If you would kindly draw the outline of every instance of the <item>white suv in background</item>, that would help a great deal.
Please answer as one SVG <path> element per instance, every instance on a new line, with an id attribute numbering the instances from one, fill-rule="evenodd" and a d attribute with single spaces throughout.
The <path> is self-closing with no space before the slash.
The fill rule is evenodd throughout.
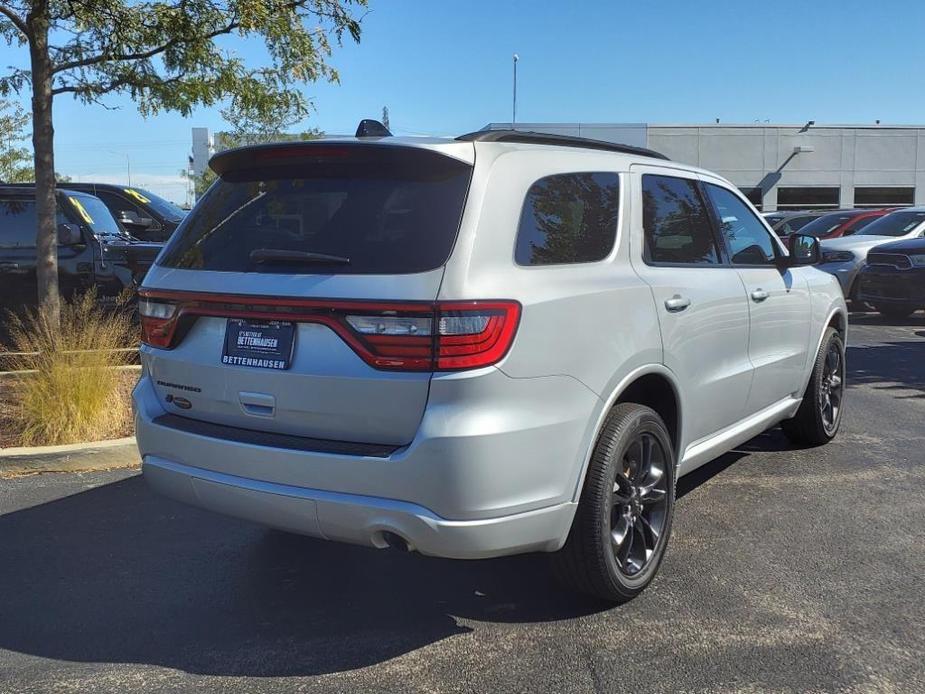
<path id="1" fill-rule="evenodd" d="M 594 141 L 513 131 L 492 131 L 447 140 L 381 137 L 257 146 L 219 153 L 210 164 L 220 178 L 187 218 L 146 276 L 140 295 L 143 375 L 134 393 L 138 442 L 145 476 L 154 489 L 191 504 L 313 537 L 456 558 L 479 558 L 533 551 L 549 552 L 563 581 L 614 602 L 632 598 L 649 583 L 660 565 L 670 533 L 677 478 L 776 424 L 801 443 L 823 444 L 838 432 L 844 390 L 846 306 L 835 278 L 810 266 L 819 258 L 816 239 L 793 235 L 789 253 L 734 186 L 706 171 L 674 163 L 651 151 Z"/>

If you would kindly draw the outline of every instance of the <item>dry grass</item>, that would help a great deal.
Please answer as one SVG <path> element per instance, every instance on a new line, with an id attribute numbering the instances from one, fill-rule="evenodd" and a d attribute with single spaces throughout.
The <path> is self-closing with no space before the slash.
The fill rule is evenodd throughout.
<path id="1" fill-rule="evenodd" d="M 20 445 L 48 445 L 97 440 L 123 435 L 131 425 L 131 410 L 125 376 L 132 378 L 138 375 L 113 368 L 128 363 L 131 353 L 107 351 L 137 344 L 134 328 L 127 312 L 120 310 L 102 310 L 97 303 L 95 292 L 91 291 L 70 303 L 62 304 L 60 327 L 54 327 L 41 312 L 33 312 L 23 317 L 10 317 L 11 346 L 17 352 L 39 352 L 38 356 L 17 357 L 12 369 L 35 369 L 38 373 L 21 376 L 5 387 L 10 391 L 9 404 L 0 416 L 12 423 L 13 439 Z"/>

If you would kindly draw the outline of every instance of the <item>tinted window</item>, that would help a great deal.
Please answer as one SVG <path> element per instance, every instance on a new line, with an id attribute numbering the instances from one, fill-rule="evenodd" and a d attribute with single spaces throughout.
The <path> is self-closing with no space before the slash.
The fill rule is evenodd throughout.
<path id="1" fill-rule="evenodd" d="M 100 198 L 111 212 L 114 217 L 118 218 L 121 212 L 126 211 L 134 212 L 141 218 L 150 218 L 151 214 L 137 204 L 131 202 L 122 196 L 108 191 L 98 190 L 95 195 Z"/>
<path id="2" fill-rule="evenodd" d="M 777 230 L 778 235 L 785 236 L 800 230 L 818 217 L 814 216 L 798 216 L 789 218 L 783 225 L 781 225 Z"/>
<path id="3" fill-rule="evenodd" d="M 764 264 L 772 262 L 775 257 L 772 239 L 766 228 L 742 200 L 730 191 L 712 184 L 706 184 L 707 192 L 719 219 L 721 231 L 728 248 L 731 261 L 735 264 Z"/>
<path id="4" fill-rule="evenodd" d="M 778 209 L 804 209 L 837 208 L 840 200 L 840 188 L 836 187 L 779 187 L 777 193 Z"/>
<path id="5" fill-rule="evenodd" d="M 913 231 L 917 226 L 925 221 L 925 212 L 917 211 L 898 211 L 886 215 L 877 219 L 864 228 L 864 235 L 903 236 Z"/>
<path id="6" fill-rule="evenodd" d="M 35 247 L 37 223 L 36 205 L 34 200 L 14 199 L 0 200 L 0 246 L 7 247 Z"/>
<path id="7" fill-rule="evenodd" d="M 836 213 L 819 217 L 804 226 L 800 230 L 800 234 L 811 235 L 817 237 L 822 237 L 831 233 L 857 215 L 849 213 Z"/>
<path id="8" fill-rule="evenodd" d="M 125 193 L 139 202 L 151 208 L 164 219 L 175 221 L 181 221 L 185 215 L 184 210 L 175 204 L 146 190 L 134 188 L 126 188 Z M 150 214 L 146 214 L 143 216 L 150 216 Z"/>
<path id="9" fill-rule="evenodd" d="M 719 257 L 706 207 L 698 191 L 696 182 L 686 179 L 656 175 L 643 175 L 643 219 L 647 261 L 658 263 L 719 264 Z"/>
<path id="10" fill-rule="evenodd" d="M 604 259 L 613 248 L 618 220 L 619 204 L 619 176 L 614 173 L 574 173 L 546 177 L 533 184 L 527 193 L 518 230 L 515 255 L 516 262 L 521 265 L 538 265 L 592 262 Z"/>
<path id="11" fill-rule="evenodd" d="M 122 236 L 123 232 L 102 200 L 94 196 L 65 193 L 71 203 L 76 209 L 81 222 L 89 226 L 97 236 Z"/>
<path id="12" fill-rule="evenodd" d="M 879 207 L 913 205 L 915 191 L 914 187 L 881 187 L 870 186 L 866 187 L 855 187 L 854 192 L 854 202 L 856 207 Z"/>
<path id="13" fill-rule="evenodd" d="M 18 247 L 35 248 L 37 221 L 36 202 L 32 199 L 9 198 L 0 200 L 0 247 Z M 59 203 L 57 214 L 57 224 L 73 221 L 64 214 Z"/>
<path id="14" fill-rule="evenodd" d="M 324 154 L 304 154 L 304 163 L 294 163 L 304 150 L 285 149 L 278 165 L 272 150 L 259 150 L 258 161 L 271 160 L 259 168 L 244 167 L 227 171 L 195 208 L 167 246 L 160 262 L 164 266 L 218 271 L 341 274 L 395 274 L 421 272 L 437 268 L 446 262 L 456 237 L 472 168 L 454 159 L 422 150 L 364 145 L 310 150 Z"/>
<path id="15" fill-rule="evenodd" d="M 763 190 L 759 187 L 743 187 L 738 190 L 761 212 L 763 205 Z"/>
<path id="16" fill-rule="evenodd" d="M 852 223 L 842 234 L 846 236 L 857 233 L 862 229 L 880 217 L 874 216 L 870 216 L 868 217 L 863 217 Z"/>

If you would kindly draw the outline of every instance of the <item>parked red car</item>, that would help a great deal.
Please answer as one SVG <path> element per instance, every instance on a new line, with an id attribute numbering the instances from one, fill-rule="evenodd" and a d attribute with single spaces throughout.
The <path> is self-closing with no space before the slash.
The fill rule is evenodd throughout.
<path id="1" fill-rule="evenodd" d="M 885 208 L 881 209 L 868 209 L 838 210 L 821 216 L 800 228 L 799 233 L 814 236 L 820 239 L 828 239 L 862 233 L 863 227 L 878 218 L 890 213 L 896 208 Z"/>

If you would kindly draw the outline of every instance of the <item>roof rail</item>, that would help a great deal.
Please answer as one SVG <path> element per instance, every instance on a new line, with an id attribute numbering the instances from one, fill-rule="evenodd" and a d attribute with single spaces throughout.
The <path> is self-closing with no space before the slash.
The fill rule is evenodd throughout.
<path id="1" fill-rule="evenodd" d="M 669 160 L 666 156 L 656 151 L 645 148 L 580 137 L 536 132 L 504 129 L 506 130 L 482 130 L 465 134 L 457 137 L 458 141 L 516 143 L 550 145 L 590 149 L 632 154 L 665 160 Z"/>

